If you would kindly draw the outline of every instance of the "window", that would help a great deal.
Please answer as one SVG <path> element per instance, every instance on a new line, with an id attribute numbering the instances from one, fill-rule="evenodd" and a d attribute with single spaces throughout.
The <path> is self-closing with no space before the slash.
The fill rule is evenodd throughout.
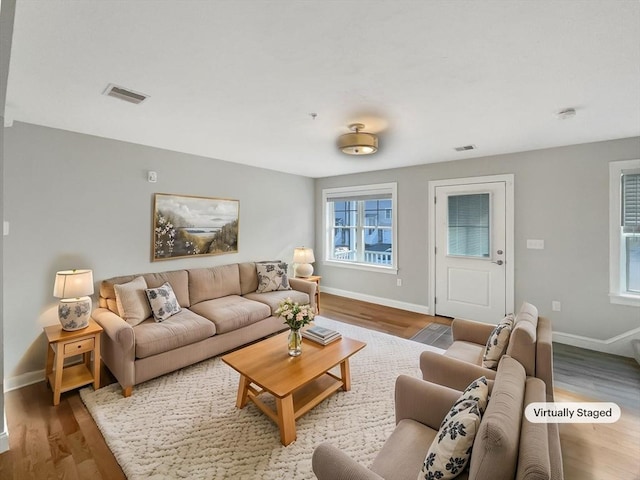
<path id="1" fill-rule="evenodd" d="M 448 255 L 457 256 L 466 256 L 486 258 L 490 257 L 490 193 L 475 194 L 453 195 L 448 196 Z"/>
<path id="2" fill-rule="evenodd" d="M 640 305 L 640 160 L 610 162 L 610 290 L 610 298 L 613 303 Z"/>
<path id="3" fill-rule="evenodd" d="M 397 183 L 384 184 L 339 188 L 323 189 L 323 198 L 326 238 L 324 258 L 326 262 L 341 266 L 387 271 L 397 273 L 396 201 Z"/>

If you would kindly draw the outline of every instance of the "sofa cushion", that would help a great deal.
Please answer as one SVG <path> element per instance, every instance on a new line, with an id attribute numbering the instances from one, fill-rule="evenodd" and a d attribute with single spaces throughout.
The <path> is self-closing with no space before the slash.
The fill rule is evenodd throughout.
<path id="1" fill-rule="evenodd" d="M 533 305 L 524 301 L 515 319 L 514 325 L 524 321 L 528 322 L 534 327 L 534 331 L 537 327 L 538 319 L 538 312 L 537 308 Z"/>
<path id="2" fill-rule="evenodd" d="M 244 262 L 238 264 L 239 270 L 240 281 L 241 289 L 241 295 L 245 295 L 252 292 L 255 292 L 258 286 L 258 280 L 256 270 L 256 262 Z"/>
<path id="3" fill-rule="evenodd" d="M 488 338 L 483 356 L 482 366 L 487 368 L 496 369 L 501 358 L 506 352 L 513 324 L 513 315 L 509 314 L 496 326 Z"/>
<path id="4" fill-rule="evenodd" d="M 188 270 L 188 280 L 190 300 L 192 305 L 205 301 L 231 295 L 240 295 L 241 291 L 240 284 L 240 278 L 238 264 L 230 264 L 207 268 L 192 269 Z"/>
<path id="5" fill-rule="evenodd" d="M 421 465 L 430 446 L 438 432 L 414 420 L 408 419 L 402 419 L 397 425 L 372 463 L 371 470 L 387 480 L 398 480 L 410 478 L 416 478 L 420 471 Z"/>
<path id="6" fill-rule="evenodd" d="M 288 279 L 287 272 L 288 265 L 283 262 L 268 262 L 266 263 L 256 263 L 256 268 L 258 283 L 257 293 L 261 293 L 291 289 Z"/>
<path id="7" fill-rule="evenodd" d="M 178 302 L 171 286 L 167 281 L 162 286 L 145 290 L 155 321 L 160 322 L 181 311 L 181 308 Z"/>
<path id="8" fill-rule="evenodd" d="M 195 343 L 216 334 L 216 326 L 211 322 L 187 309 L 183 310 L 160 323 L 150 319 L 134 327 L 136 358 L 143 358 Z"/>
<path id="9" fill-rule="evenodd" d="M 310 300 L 308 294 L 295 290 L 280 290 L 282 291 L 277 291 L 262 293 L 250 293 L 243 296 L 245 298 L 266 304 L 270 307 L 272 316 L 274 315 L 279 306 L 280 302 L 290 297 L 292 301 L 304 305 L 309 304 Z"/>
<path id="10" fill-rule="evenodd" d="M 224 297 L 208 300 L 191 306 L 192 311 L 206 318 L 215 324 L 217 333 L 221 334 L 241 328 L 259 321 L 271 316 L 271 309 L 266 304 L 250 300 L 237 295 L 230 295 Z"/>
<path id="11" fill-rule="evenodd" d="M 117 310 L 115 291 L 114 286 L 117 284 L 121 284 L 129 282 L 139 276 L 143 276 L 148 286 L 144 288 L 154 288 L 160 286 L 166 282 L 169 282 L 173 289 L 179 303 L 184 308 L 190 307 L 189 296 L 188 277 L 186 269 L 166 272 L 152 273 L 137 275 L 131 275 L 115 277 L 102 281 L 100 287 L 101 307 L 102 305 L 102 299 L 106 299 L 105 306 L 118 315 L 121 315 Z"/>
<path id="12" fill-rule="evenodd" d="M 444 356 L 450 357 L 480 366 L 482 363 L 482 359 L 485 348 L 485 346 L 470 342 L 464 341 L 456 341 L 445 351 Z"/>
<path id="13" fill-rule="evenodd" d="M 465 468 L 469 460 L 474 439 L 482 418 L 477 400 L 462 399 L 454 404 L 442 423 L 437 436 L 432 443 L 423 462 L 421 473 L 417 479 L 430 479 L 434 478 L 448 480 L 457 477 Z"/>
<path id="14" fill-rule="evenodd" d="M 129 324 L 134 326 L 139 324 L 148 318 L 152 314 L 150 305 L 145 293 L 147 288 L 147 284 L 143 276 L 139 276 L 128 282 L 120 284 L 114 285 L 114 292 L 118 311 L 116 313 L 124 319 Z"/>
<path id="15" fill-rule="evenodd" d="M 481 423 L 473 445 L 473 454 L 470 461 L 470 478 L 490 478 L 494 480 L 511 480 L 515 477 L 519 446 L 521 423 L 524 408 L 525 372 L 523 367 L 515 360 L 505 355 L 501 359 L 497 372 L 490 399 Z"/>

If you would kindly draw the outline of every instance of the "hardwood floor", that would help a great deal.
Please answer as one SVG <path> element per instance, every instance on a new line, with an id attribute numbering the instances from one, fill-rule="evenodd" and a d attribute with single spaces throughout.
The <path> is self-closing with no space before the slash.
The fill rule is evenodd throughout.
<path id="1" fill-rule="evenodd" d="M 114 479 L 125 479 L 124 474 L 108 448 L 98 428 L 82 402 L 77 391 L 63 393 L 60 404 L 56 408 L 52 404 L 52 395 L 43 382 L 6 393 L 5 402 L 10 444 L 10 450 L 0 455 L 0 480 L 51 479 Z M 560 429 L 566 480 L 640 480 L 640 461 L 637 454 L 640 449 L 640 413 L 631 408 L 623 407 L 623 418 L 615 424 L 563 424 Z M 335 296 L 323 293 L 321 315 L 330 318 L 409 339 L 430 323 L 450 324 L 450 319 L 413 313 Z M 556 363 L 556 369 L 560 368 L 576 384 L 586 384 L 581 378 L 590 378 L 598 357 L 585 350 L 582 363 L 579 350 L 570 352 L 575 364 L 567 367 L 560 358 Z M 568 381 L 554 391 L 558 401 L 588 401 L 588 384 L 582 389 L 574 388 Z M 640 395 L 640 387 L 624 373 L 635 367 L 622 359 L 620 374 L 614 357 L 607 366 L 626 378 L 625 395 Z M 103 386 L 114 381 L 109 372 L 103 368 L 101 380 Z M 599 392 L 598 401 L 607 401 L 605 392 Z"/>

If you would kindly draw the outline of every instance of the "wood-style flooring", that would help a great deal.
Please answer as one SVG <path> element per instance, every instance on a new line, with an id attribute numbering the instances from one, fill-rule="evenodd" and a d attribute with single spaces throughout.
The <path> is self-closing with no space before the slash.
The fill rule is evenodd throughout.
<path id="1" fill-rule="evenodd" d="M 82 402 L 77 391 L 63 393 L 60 405 L 53 407 L 51 392 L 43 382 L 9 392 L 4 396 L 9 434 L 10 450 L 0 455 L 0 480 L 52 479 L 79 480 L 121 479 L 125 477 L 92 418 Z M 566 480 L 640 480 L 640 415 L 623 406 L 623 418 L 615 424 L 561 424 L 561 437 Z M 413 313 L 335 296 L 323 293 L 321 316 L 410 339 L 430 323 L 450 324 L 450 319 Z M 597 381 L 591 372 L 597 370 L 598 357 L 593 358 L 589 350 L 570 351 L 573 365 L 566 364 L 561 355 L 555 362 L 555 370 L 562 383 L 562 389 L 555 388 L 557 401 L 586 401 L 591 399 L 589 384 L 580 379 L 584 377 Z M 626 368 L 635 368 L 624 359 L 613 357 L 607 367 L 632 383 L 619 387 L 629 396 L 640 395 L 639 386 L 628 379 Z M 101 381 L 103 386 L 113 382 L 112 376 L 104 368 Z M 598 401 L 607 401 L 606 391 L 599 395 Z M 563 378 L 573 379 L 571 384 Z"/>

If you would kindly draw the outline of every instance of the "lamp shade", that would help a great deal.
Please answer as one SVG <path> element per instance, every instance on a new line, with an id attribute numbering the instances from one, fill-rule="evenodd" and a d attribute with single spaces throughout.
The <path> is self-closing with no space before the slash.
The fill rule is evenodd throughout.
<path id="1" fill-rule="evenodd" d="M 306 264 L 315 262 L 314 254 L 313 249 L 304 247 L 299 247 L 294 249 L 294 253 L 293 260 L 294 263 L 302 264 Z"/>
<path id="2" fill-rule="evenodd" d="M 94 294 L 94 287 L 92 270 L 82 269 L 76 269 L 76 270 L 57 271 L 54 285 L 53 296 L 57 298 L 77 298 Z"/>

